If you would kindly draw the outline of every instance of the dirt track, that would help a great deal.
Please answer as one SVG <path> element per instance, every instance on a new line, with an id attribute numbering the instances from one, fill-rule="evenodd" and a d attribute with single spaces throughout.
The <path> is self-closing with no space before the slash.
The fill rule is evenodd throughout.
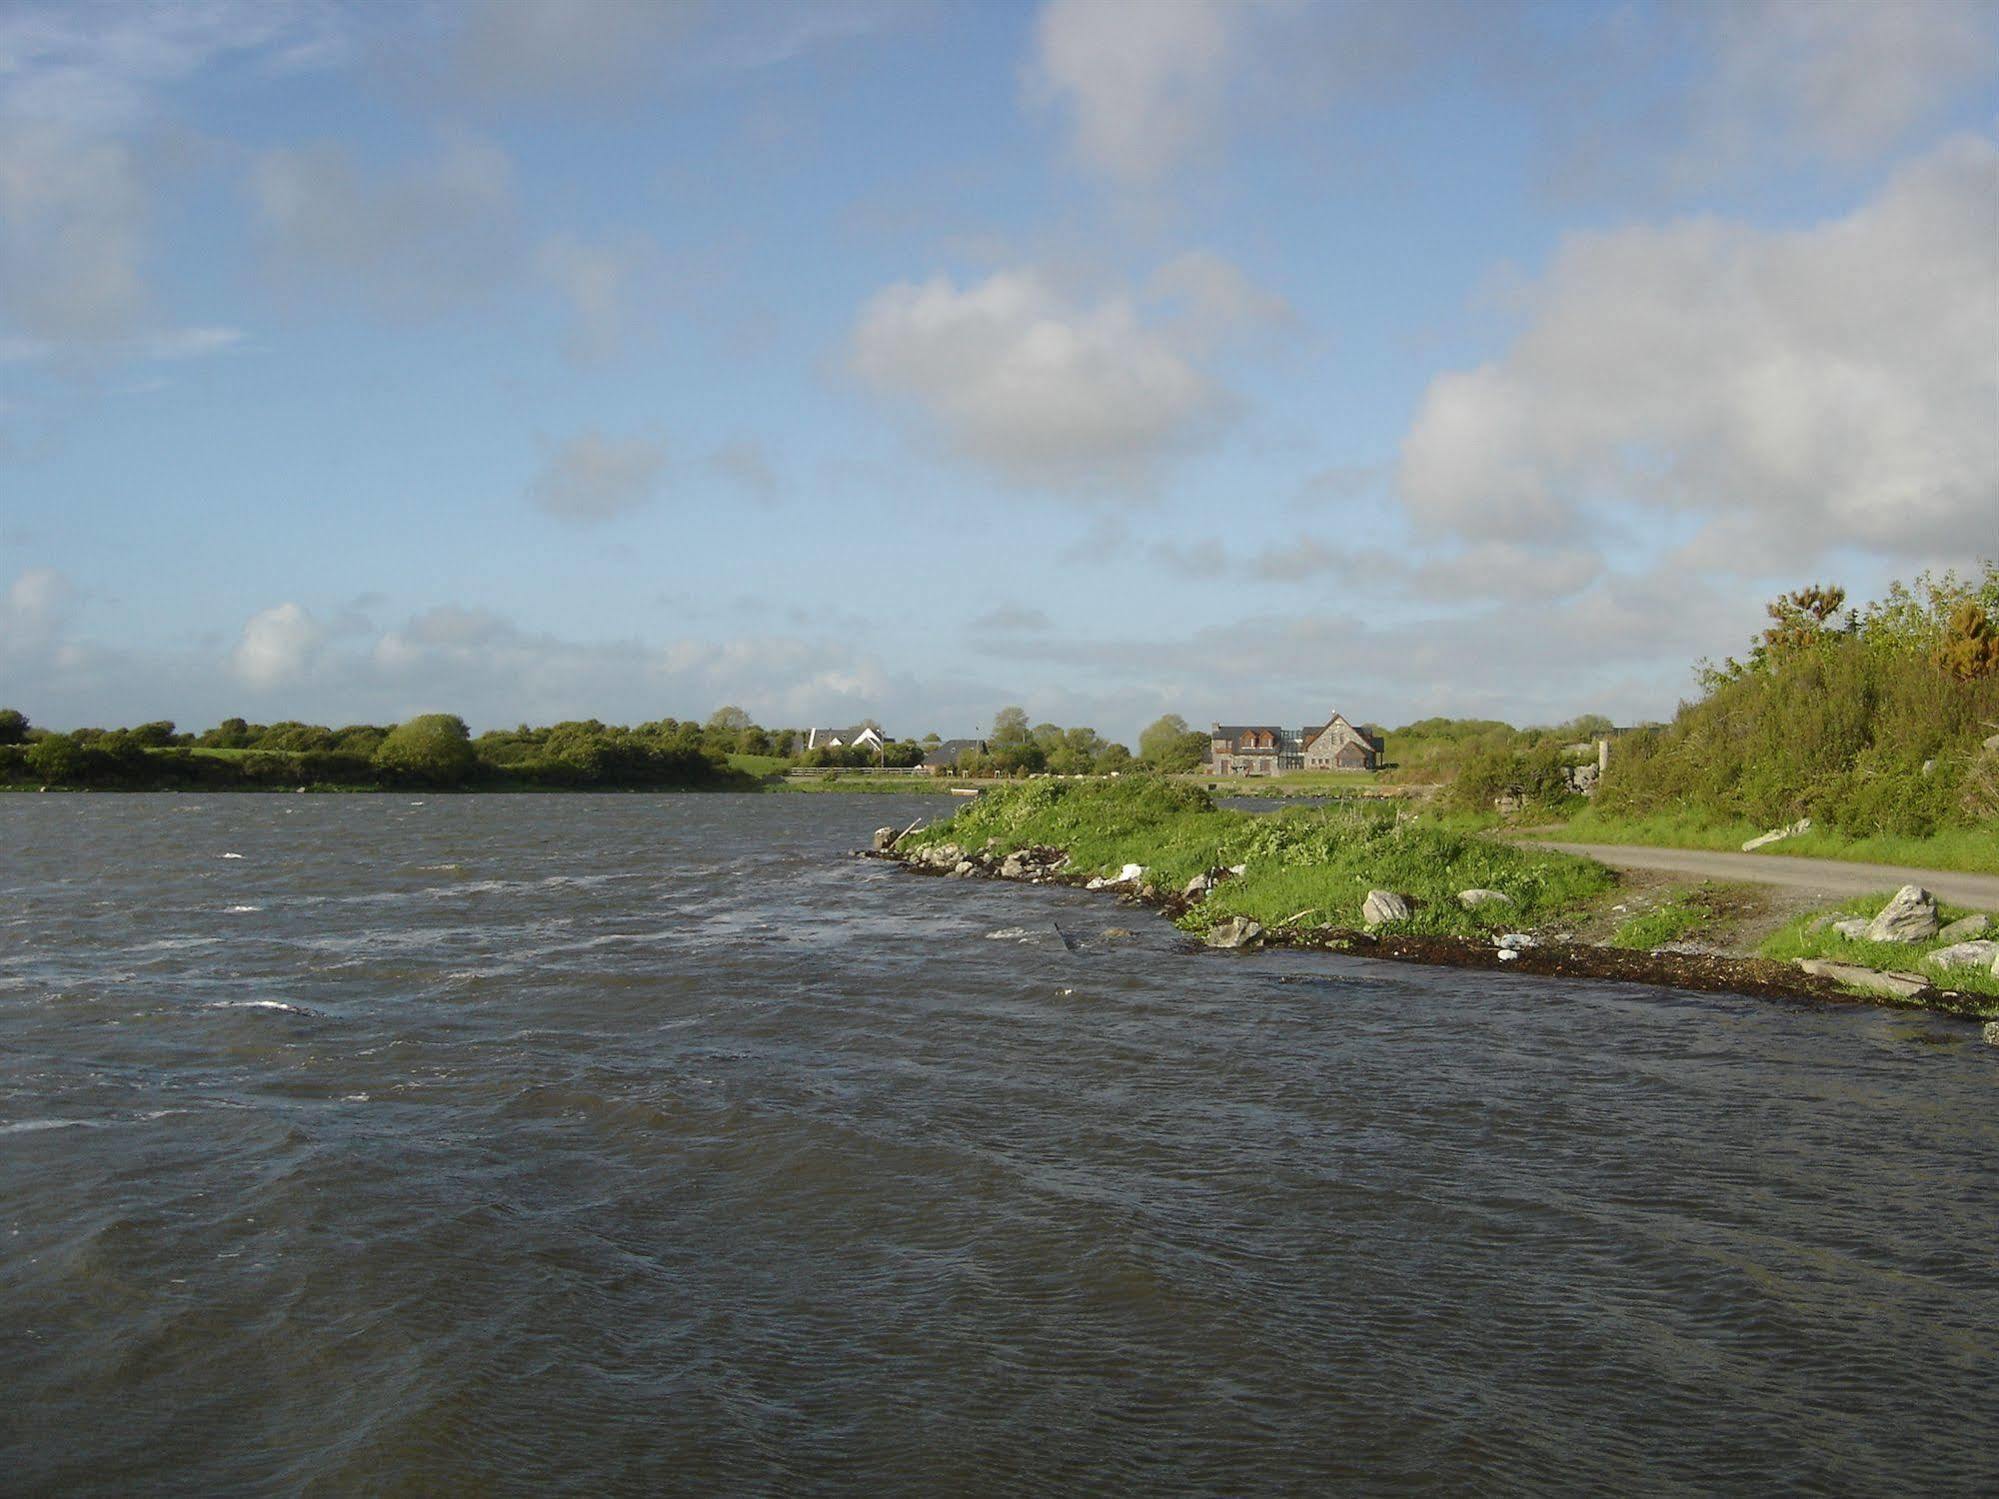
<path id="1" fill-rule="evenodd" d="M 1999 876 L 1797 857 L 1702 850 L 1521 840 L 1522 844 L 1585 855 L 1612 867 L 1678 873 L 1701 879 L 1768 884 L 1840 897 L 1889 891 L 1911 883 L 1922 886 L 1944 901 L 1988 911 L 1999 911 Z"/>

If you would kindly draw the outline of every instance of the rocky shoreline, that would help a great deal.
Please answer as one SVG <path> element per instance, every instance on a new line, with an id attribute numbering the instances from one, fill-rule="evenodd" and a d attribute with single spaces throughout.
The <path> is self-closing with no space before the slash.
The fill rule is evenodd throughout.
<path id="1" fill-rule="evenodd" d="M 1264 926 L 1238 917 L 1206 941 L 1186 935 L 1189 953 L 1243 951 L 1263 947 L 1336 952 L 1395 961 L 1566 978 L 1606 980 L 1816 1004 L 1871 1004 L 1981 1020 L 1982 1001 L 1927 983 L 1909 992 L 1856 993 L 1822 965 L 1815 971 L 1773 959 L 1690 952 L 1632 950 L 1518 934 L 1488 944 L 1459 938 L 1280 923 Z M 873 848 L 856 851 L 857 856 L 891 861 L 911 872 L 939 878 L 978 878 L 1083 889 L 1111 894 L 1121 905 L 1146 907 L 1173 921 L 1197 905 L 1205 892 L 1164 891 L 1145 881 L 1140 867 L 1128 865 L 1121 878 L 1092 877 L 1067 870 L 1068 853 L 1053 847 L 1032 847 L 1002 854 L 945 844 L 904 849 L 897 846 L 910 830 L 883 828 L 876 833 Z M 1999 1046 L 1999 1019 L 1985 1023 L 1984 1039 Z"/>

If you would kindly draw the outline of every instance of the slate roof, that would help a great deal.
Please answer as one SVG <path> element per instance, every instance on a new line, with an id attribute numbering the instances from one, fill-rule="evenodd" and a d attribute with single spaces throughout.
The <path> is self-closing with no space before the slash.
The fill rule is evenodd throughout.
<path id="1" fill-rule="evenodd" d="M 954 765 L 960 754 L 968 750 L 984 753 L 987 749 L 987 742 L 979 739 L 960 738 L 941 741 L 936 748 L 926 753 L 923 763 L 925 767 L 949 767 Z"/>

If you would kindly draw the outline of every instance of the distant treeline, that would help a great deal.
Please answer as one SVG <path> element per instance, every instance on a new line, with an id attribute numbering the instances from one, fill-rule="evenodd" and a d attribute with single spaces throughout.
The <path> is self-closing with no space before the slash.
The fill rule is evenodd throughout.
<path id="1" fill-rule="evenodd" d="M 62 733 L 37 728 L 17 709 L 0 709 L 0 785 L 131 790 L 198 789 L 383 789 L 411 787 L 482 789 L 663 789 L 748 787 L 784 768 L 916 768 L 941 742 L 938 736 L 863 745 L 808 745 L 810 730 L 758 726 L 740 707 L 720 708 L 704 722 L 668 718 L 628 727 L 587 720 L 472 734 L 456 715 L 425 714 L 398 725 L 352 724 L 336 728 L 297 721 L 258 724 L 231 717 L 201 732 L 183 732 L 170 720 L 117 729 L 88 727 Z M 947 769 L 974 775 L 1105 772 L 1133 766 L 1131 752 L 1088 729 L 1029 724 L 1023 710 L 1001 709 L 991 736 L 954 757 Z"/>
<path id="2" fill-rule="evenodd" d="M 165 720 L 117 731 L 91 728 L 56 734 L 35 729 L 18 710 L 0 710 L 0 783 L 129 790 L 198 789 L 386 789 L 400 787 L 522 789 L 702 788 L 754 783 L 735 769 L 700 724 L 669 719 L 629 728 L 584 721 L 471 736 L 463 720 L 449 714 L 426 714 L 394 726 L 352 725 L 337 729 L 297 722 L 258 726 L 232 718 L 201 734 L 183 734 Z"/>

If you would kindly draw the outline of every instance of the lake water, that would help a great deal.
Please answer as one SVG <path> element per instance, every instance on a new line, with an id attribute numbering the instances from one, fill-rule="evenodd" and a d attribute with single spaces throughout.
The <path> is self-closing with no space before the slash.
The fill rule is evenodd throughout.
<path id="1" fill-rule="evenodd" d="M 950 811 L 945 798 L 769 797 L 6 796 L 0 809 L 0 1490 L 20 1494 L 458 1492 L 1982 1492 L 1999 1489 L 1999 1056 L 1951 1020 L 1299 955 L 1194 955 L 1156 917 L 1077 892 L 928 879 L 846 856 L 879 823 Z"/>

